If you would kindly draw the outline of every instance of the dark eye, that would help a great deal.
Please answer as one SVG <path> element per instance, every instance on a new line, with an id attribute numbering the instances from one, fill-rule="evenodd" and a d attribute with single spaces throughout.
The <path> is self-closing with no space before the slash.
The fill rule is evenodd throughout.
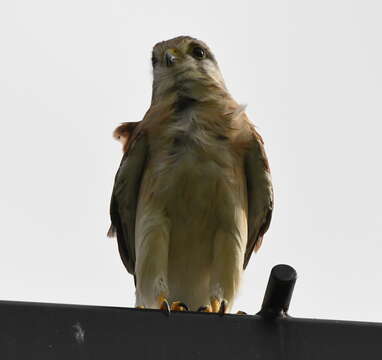
<path id="1" fill-rule="evenodd" d="M 158 60 L 153 54 L 151 60 L 153 68 L 158 62 Z"/>
<path id="2" fill-rule="evenodd" d="M 192 52 L 193 56 L 199 59 L 201 59 L 205 57 L 205 50 L 203 48 L 199 47 L 194 47 Z"/>

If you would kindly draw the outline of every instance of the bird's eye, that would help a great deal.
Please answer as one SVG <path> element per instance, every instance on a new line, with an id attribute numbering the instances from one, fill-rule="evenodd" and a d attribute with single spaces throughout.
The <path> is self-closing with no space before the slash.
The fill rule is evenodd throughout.
<path id="1" fill-rule="evenodd" d="M 192 53 L 195 58 L 202 59 L 205 57 L 205 50 L 203 48 L 199 47 L 194 47 L 192 51 Z"/>
<path id="2" fill-rule="evenodd" d="M 151 59 L 152 65 L 154 68 L 155 66 L 158 62 L 158 59 L 153 55 Z"/>

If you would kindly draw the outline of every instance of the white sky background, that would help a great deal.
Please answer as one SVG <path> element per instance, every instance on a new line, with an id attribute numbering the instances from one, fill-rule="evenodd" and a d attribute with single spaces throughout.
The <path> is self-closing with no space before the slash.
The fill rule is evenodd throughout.
<path id="1" fill-rule="evenodd" d="M 235 308 L 254 313 L 259 310 L 270 270 L 276 263 L 288 263 L 296 268 L 299 275 L 290 310 L 293 316 L 306 317 L 382 321 L 381 167 L 382 91 L 381 3 L 377 1 L 205 1 L 40 1 L 1 1 L 0 9 L 0 299 L 122 306 L 134 305 L 134 280 L 125 270 L 119 257 L 116 242 L 105 236 L 109 223 L 108 207 L 114 176 L 122 154 L 120 145 L 111 138 L 112 131 L 121 121 L 139 121 L 149 106 L 151 94 L 150 48 L 158 41 L 185 34 L 200 38 L 209 44 L 216 56 L 231 93 L 238 102 L 248 104 L 248 113 L 263 136 L 273 173 L 276 200 L 273 221 L 260 253 L 252 258 Z"/>

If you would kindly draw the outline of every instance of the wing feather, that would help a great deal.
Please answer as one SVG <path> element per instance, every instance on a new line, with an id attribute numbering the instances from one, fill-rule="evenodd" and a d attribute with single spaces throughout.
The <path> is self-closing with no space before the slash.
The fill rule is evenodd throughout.
<path id="1" fill-rule="evenodd" d="M 253 135 L 244 159 L 245 172 L 247 183 L 248 211 L 248 239 L 244 261 L 244 270 L 247 266 L 253 251 L 257 251 L 260 247 L 262 242 L 263 236 L 268 229 L 271 221 L 273 206 L 273 190 L 269 165 L 261 136 L 252 128 Z"/>
<path id="2" fill-rule="evenodd" d="M 135 226 L 136 212 L 140 186 L 145 167 L 148 151 L 147 136 L 141 131 L 136 131 L 139 129 L 134 127 L 128 137 L 129 143 L 124 143 L 126 151 L 123 157 L 115 178 L 110 207 L 111 225 L 108 235 L 116 234 L 120 256 L 128 272 L 134 275 L 135 261 Z"/>

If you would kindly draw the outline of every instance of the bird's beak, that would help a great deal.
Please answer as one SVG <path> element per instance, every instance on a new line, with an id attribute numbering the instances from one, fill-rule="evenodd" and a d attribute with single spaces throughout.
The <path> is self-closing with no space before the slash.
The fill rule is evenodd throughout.
<path id="1" fill-rule="evenodd" d="M 165 62 L 168 67 L 172 66 L 176 61 L 177 57 L 176 55 L 176 51 L 173 49 L 167 49 L 165 53 Z"/>

